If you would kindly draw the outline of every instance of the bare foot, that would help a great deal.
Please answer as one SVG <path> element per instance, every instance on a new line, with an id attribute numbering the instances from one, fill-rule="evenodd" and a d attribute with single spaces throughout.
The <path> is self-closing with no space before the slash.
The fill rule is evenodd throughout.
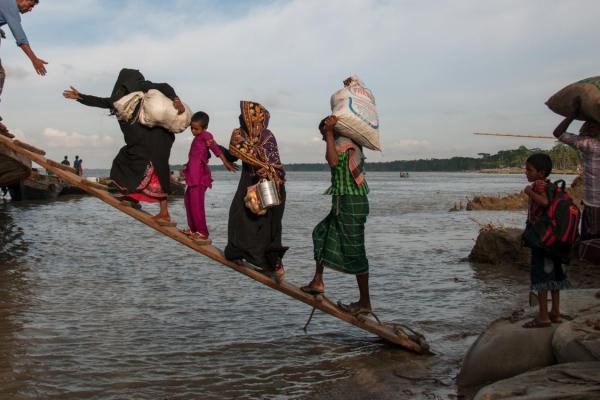
<path id="1" fill-rule="evenodd" d="M 315 280 L 312 280 L 309 284 L 300 288 L 302 291 L 306 293 L 315 295 L 322 294 L 325 292 L 325 288 L 323 282 L 315 282 Z"/>

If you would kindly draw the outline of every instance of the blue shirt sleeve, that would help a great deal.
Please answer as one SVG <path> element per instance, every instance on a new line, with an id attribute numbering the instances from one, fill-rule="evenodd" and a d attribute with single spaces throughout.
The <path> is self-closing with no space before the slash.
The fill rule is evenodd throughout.
<path id="1" fill-rule="evenodd" d="M 15 0 L 0 0 L 0 25 L 7 24 L 9 27 L 15 39 L 18 46 L 25 44 L 29 44 L 27 37 L 23 29 L 21 22 L 21 15 Z"/>

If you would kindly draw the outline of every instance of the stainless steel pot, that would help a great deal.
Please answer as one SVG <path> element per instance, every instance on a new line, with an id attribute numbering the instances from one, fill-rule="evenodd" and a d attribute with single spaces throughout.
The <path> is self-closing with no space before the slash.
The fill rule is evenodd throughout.
<path id="1" fill-rule="evenodd" d="M 260 198 L 261 206 L 264 208 L 268 208 L 277 206 L 281 204 L 281 201 L 277 186 L 275 182 L 266 179 L 262 179 L 258 184 L 258 193 Z"/>

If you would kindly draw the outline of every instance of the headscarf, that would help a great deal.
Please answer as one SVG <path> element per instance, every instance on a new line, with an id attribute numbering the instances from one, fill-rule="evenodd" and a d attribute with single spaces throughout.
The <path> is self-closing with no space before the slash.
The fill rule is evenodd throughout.
<path id="1" fill-rule="evenodd" d="M 273 177 L 277 172 L 274 170 L 282 168 L 281 164 L 275 164 L 271 162 L 265 145 L 273 135 L 268 129 L 270 114 L 261 104 L 250 101 L 241 101 L 240 104 L 241 113 L 240 118 L 240 127 L 233 131 L 230 143 L 230 152 L 243 161 L 255 167 L 266 169 L 269 176 Z"/>
<path id="2" fill-rule="evenodd" d="M 144 76 L 140 72 L 139 70 L 123 68 L 120 72 L 114 86 L 112 93 L 110 97 L 112 103 L 113 103 L 121 98 L 126 95 L 136 91 L 139 91 L 142 85 L 146 81 Z"/>

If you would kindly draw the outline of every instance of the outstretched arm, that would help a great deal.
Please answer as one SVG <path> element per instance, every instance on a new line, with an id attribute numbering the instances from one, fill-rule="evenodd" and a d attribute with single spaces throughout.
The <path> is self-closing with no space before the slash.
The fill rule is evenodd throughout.
<path id="1" fill-rule="evenodd" d="M 323 120 L 320 125 L 320 130 L 326 143 L 326 159 L 331 169 L 337 167 L 338 163 L 338 158 L 337 151 L 335 147 L 335 140 L 334 135 L 333 128 L 337 122 L 337 117 L 332 115 Z"/>
<path id="2" fill-rule="evenodd" d="M 45 66 L 49 63 L 37 57 L 29 45 L 30 44 L 22 44 L 19 46 L 30 60 L 37 74 L 40 75 L 45 76 L 47 72 Z"/>
<path id="3" fill-rule="evenodd" d="M 112 104 L 110 98 L 105 98 L 94 96 L 81 94 L 78 90 L 71 86 L 70 89 L 63 91 L 63 97 L 80 102 L 82 104 L 89 106 L 103 108 L 111 108 Z"/>

